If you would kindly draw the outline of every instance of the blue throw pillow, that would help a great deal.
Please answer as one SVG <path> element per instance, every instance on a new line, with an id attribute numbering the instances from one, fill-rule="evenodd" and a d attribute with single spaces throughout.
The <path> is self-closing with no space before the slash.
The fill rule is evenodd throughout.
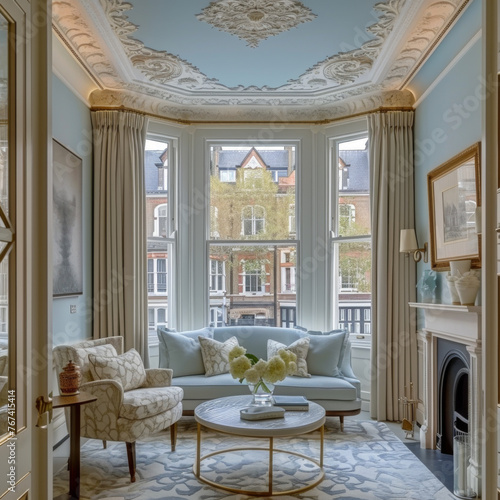
<path id="1" fill-rule="evenodd" d="M 348 337 L 348 334 L 344 329 L 333 333 L 331 332 L 321 335 L 308 333 L 310 340 L 309 349 L 306 360 L 310 375 L 331 376 L 337 376 L 341 375 L 340 367 L 341 367 Z"/>
<path id="2" fill-rule="evenodd" d="M 205 371 L 200 344 L 198 340 L 198 336 L 213 338 L 213 328 L 204 328 L 196 331 L 176 332 L 174 330 L 163 328 L 158 328 L 157 332 L 159 340 L 159 368 L 172 368 L 174 377 L 178 377 L 192 375 L 204 375 Z"/>

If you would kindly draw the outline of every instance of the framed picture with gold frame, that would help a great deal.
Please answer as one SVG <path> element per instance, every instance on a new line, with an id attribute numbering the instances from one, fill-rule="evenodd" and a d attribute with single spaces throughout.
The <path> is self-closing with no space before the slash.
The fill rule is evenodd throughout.
<path id="1" fill-rule="evenodd" d="M 480 237 L 476 230 L 476 209 L 481 206 L 480 177 L 480 143 L 476 143 L 430 172 L 427 175 L 430 227 L 430 254 L 432 270 L 445 271 L 450 269 L 450 261 L 467 259 L 471 259 L 471 268 L 481 268 L 481 246 Z"/>

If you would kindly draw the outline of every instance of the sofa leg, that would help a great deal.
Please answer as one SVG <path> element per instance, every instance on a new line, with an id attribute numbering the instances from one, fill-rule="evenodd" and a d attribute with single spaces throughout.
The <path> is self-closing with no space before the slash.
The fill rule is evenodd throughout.
<path id="1" fill-rule="evenodd" d="M 170 426 L 171 447 L 171 451 L 174 452 L 176 447 L 177 431 L 177 422 L 176 422 Z"/>
<path id="2" fill-rule="evenodd" d="M 135 442 L 127 442 L 126 444 L 127 450 L 128 462 L 129 466 L 129 470 L 131 478 L 131 482 L 134 483 L 135 481 L 136 459 L 135 446 Z"/>
<path id="3" fill-rule="evenodd" d="M 340 429 L 342 433 L 344 430 L 344 416 L 339 416 L 340 422 Z"/>
<path id="4" fill-rule="evenodd" d="M 103 445 L 103 449 L 107 449 L 107 442 L 106 440 L 102 440 Z"/>

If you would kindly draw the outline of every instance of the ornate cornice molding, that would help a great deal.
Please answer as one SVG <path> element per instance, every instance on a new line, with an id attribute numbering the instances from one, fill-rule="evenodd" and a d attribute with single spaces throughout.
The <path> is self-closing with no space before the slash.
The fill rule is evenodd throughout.
<path id="1" fill-rule="evenodd" d="M 261 41 L 289 30 L 296 27 L 302 23 L 312 21 L 316 16 L 312 11 L 297 0 L 218 0 L 212 2 L 196 16 L 198 20 L 206 22 L 219 30 L 236 36 L 240 39 L 246 41 L 248 46 L 255 48 Z"/>
<path id="2" fill-rule="evenodd" d="M 470 0 L 419 0 L 418 4 L 404 0 L 390 0 L 378 3 L 375 7 L 380 14 L 378 22 L 368 28 L 374 38 L 357 49 L 334 55 L 317 64 L 297 79 L 279 88 L 236 87 L 228 88 L 202 74 L 196 67 L 166 52 L 154 51 L 131 36 L 138 29 L 127 20 L 126 13 L 133 6 L 121 0 L 53 0 L 54 28 L 68 48 L 104 90 L 93 94 L 89 102 L 94 106 L 124 106 L 133 109 L 141 109 L 152 115 L 183 121 L 271 121 L 276 115 L 285 122 L 334 120 L 342 116 L 350 116 L 386 106 L 411 106 L 414 101 L 407 96 L 403 100 L 400 93 L 393 93 L 393 100 L 387 97 L 391 92 L 403 89 L 409 75 L 419 67 Z M 397 49 L 395 55 L 391 49 L 394 45 Z"/>
<path id="3" fill-rule="evenodd" d="M 400 53 L 388 74 L 387 79 L 394 79 L 399 81 L 399 88 L 404 88 L 422 65 L 466 8 L 471 2 L 471 0 L 433 0 L 430 5 L 426 8 L 426 15 L 422 17 L 406 42 L 405 47 Z"/>
<path id="4" fill-rule="evenodd" d="M 215 107 L 207 105 L 193 108 L 189 106 L 177 106 L 163 99 L 148 97 L 138 93 L 125 90 L 121 91 L 109 90 L 95 90 L 89 98 L 92 109 L 129 109 L 142 112 L 151 116 L 183 122 L 187 124 L 201 122 L 271 122 L 275 123 L 310 122 L 327 122 L 367 113 L 380 108 L 411 108 L 414 102 L 413 94 L 408 91 L 381 91 L 353 99 L 342 100 L 332 106 L 319 108 L 315 107 L 306 108 L 299 106 L 265 106 L 244 108 L 240 106 Z"/>
<path id="5" fill-rule="evenodd" d="M 52 2 L 53 22 L 53 28 L 68 49 L 78 61 L 101 87 L 116 88 L 124 86 L 112 62 L 112 57 L 106 51 L 106 45 L 100 42 L 98 34 L 85 14 L 85 10 L 80 8 L 73 0 L 58 0 Z"/>

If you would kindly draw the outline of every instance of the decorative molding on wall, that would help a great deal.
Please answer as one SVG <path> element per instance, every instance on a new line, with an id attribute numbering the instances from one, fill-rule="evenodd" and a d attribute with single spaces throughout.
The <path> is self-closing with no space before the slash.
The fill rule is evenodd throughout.
<path id="1" fill-rule="evenodd" d="M 198 106 L 194 109 L 190 107 L 177 107 L 161 99 L 129 91 L 95 90 L 89 98 L 92 109 L 130 109 L 145 113 L 151 116 L 189 123 L 204 122 L 267 122 L 278 123 L 303 122 L 325 123 L 370 112 L 382 108 L 411 108 L 414 101 L 413 93 L 406 91 L 384 91 L 355 99 L 341 101 L 336 105 L 325 108 L 304 108 L 300 107 L 283 109 L 277 106 L 261 106 L 243 110 L 237 107 L 230 106 L 223 108 L 219 107 L 215 108 L 208 106 Z"/>
<path id="2" fill-rule="evenodd" d="M 400 83 L 399 88 L 403 88 L 411 79 L 437 46 L 438 44 L 465 9 L 471 2 L 471 0 L 432 0 L 426 9 L 425 15 L 420 18 L 418 23 L 407 40 L 405 48 L 400 53 L 388 74 L 387 79 L 397 79 Z"/>
<path id="3" fill-rule="evenodd" d="M 55 0 L 53 4 L 54 26 L 67 47 L 99 84 L 103 91 L 93 93 L 93 106 L 102 106 L 105 101 L 127 101 L 134 110 L 141 106 L 146 113 L 178 120 L 197 121 L 261 121 L 278 120 L 287 122 L 300 121 L 326 121 L 367 112 L 382 106 L 412 106 L 410 98 L 394 91 L 403 89 L 408 76 L 424 59 L 470 0 L 387 0 L 376 4 L 375 8 L 379 14 L 377 22 L 367 29 L 374 38 L 357 49 L 334 55 L 318 63 L 298 78 L 278 88 L 240 86 L 229 88 L 201 73 L 195 66 L 165 51 L 157 51 L 146 46 L 132 36 L 138 29 L 128 20 L 126 12 L 134 6 L 121 0 Z M 272 3 L 262 0 L 264 6 Z"/>
<path id="4" fill-rule="evenodd" d="M 278 3 L 274 0 L 218 0 L 212 2 L 196 16 L 199 20 L 208 23 L 220 31 L 229 33 L 236 36 L 240 39 L 246 41 L 248 46 L 255 48 L 261 41 L 289 30 L 296 27 L 302 23 L 312 21 L 316 16 L 312 11 L 297 0 L 282 0 Z"/>

